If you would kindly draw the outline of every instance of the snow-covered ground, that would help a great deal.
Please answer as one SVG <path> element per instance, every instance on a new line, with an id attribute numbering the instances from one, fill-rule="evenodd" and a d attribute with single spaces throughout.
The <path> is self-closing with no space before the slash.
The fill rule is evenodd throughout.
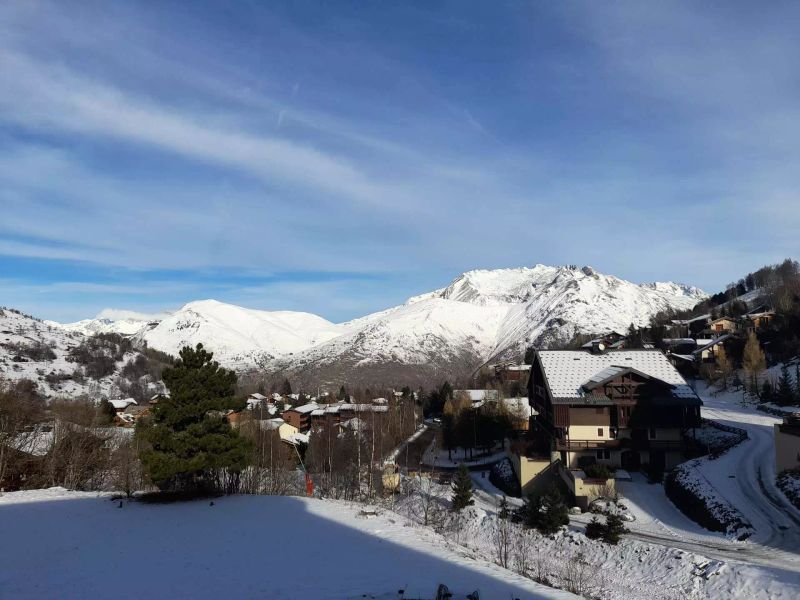
<path id="1" fill-rule="evenodd" d="M 752 564 L 738 552 L 748 544 L 729 541 L 720 535 L 708 533 L 682 515 L 665 497 L 661 486 L 647 484 L 643 477 L 634 475 L 632 482 L 622 482 L 623 502 L 637 519 L 624 525 L 633 530 L 616 547 L 586 538 L 581 532 L 583 523 L 588 522 L 590 515 L 581 515 L 570 529 L 550 537 L 528 532 L 533 538 L 532 561 L 542 564 L 547 577 L 555 584 L 563 584 L 564 565 L 579 559 L 588 565 L 589 597 L 605 600 L 751 599 L 762 600 L 800 598 L 800 571 L 773 564 Z M 498 506 L 502 494 L 479 472 L 473 472 L 475 506 L 467 509 L 448 535 L 455 542 L 472 548 L 481 555 L 491 558 L 496 557 L 495 536 Z M 518 499 L 507 498 L 511 508 L 521 505 Z M 441 494 L 449 498 L 449 490 L 443 486 Z M 717 550 L 718 546 L 727 549 L 725 553 Z"/>
<path id="2" fill-rule="evenodd" d="M 18 599 L 69 598 L 257 598 L 307 600 L 371 598 L 396 599 L 401 588 L 407 598 L 433 598 L 437 584 L 445 582 L 458 599 L 478 588 L 485 599 L 568 599 L 576 596 L 540 585 L 497 566 L 392 512 L 381 511 L 376 515 L 362 515 L 363 506 L 343 502 L 290 497 L 242 496 L 206 501 L 158 505 L 123 502 L 123 507 L 101 495 L 53 490 L 7 493 L 0 499 L 0 598 Z"/>

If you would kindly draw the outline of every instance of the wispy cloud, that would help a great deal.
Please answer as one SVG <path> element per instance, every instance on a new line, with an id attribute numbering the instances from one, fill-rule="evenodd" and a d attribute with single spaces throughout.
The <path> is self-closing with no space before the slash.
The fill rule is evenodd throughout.
<path id="1" fill-rule="evenodd" d="M 331 4 L 312 19 L 303 10 L 256 3 L 227 11 L 203 3 L 190 12 L 170 6 L 63 4 L 44 1 L 0 4 L 0 251 L 0 294 L 52 314 L 89 315 L 112 305 L 149 311 L 212 295 L 262 308 L 306 308 L 337 320 L 400 302 L 410 295 L 443 285 L 462 270 L 536 263 L 586 263 L 633 280 L 684 279 L 712 290 L 760 264 L 797 253 L 800 140 L 800 91 L 793 70 L 800 43 L 792 28 L 798 9 L 790 5 L 753 15 L 746 6 L 569 4 L 532 9 L 523 5 L 459 6 L 457 19 L 446 5 L 397 4 L 377 10 Z"/>

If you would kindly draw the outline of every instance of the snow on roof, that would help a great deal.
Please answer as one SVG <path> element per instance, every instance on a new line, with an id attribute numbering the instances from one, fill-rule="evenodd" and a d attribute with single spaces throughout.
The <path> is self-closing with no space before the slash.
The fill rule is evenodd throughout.
<path id="1" fill-rule="evenodd" d="M 298 407 L 295 407 L 288 409 L 297 412 L 301 414 L 306 414 L 311 413 L 316 410 L 319 409 L 319 405 L 316 403 L 310 403 L 308 404 L 302 405 Z"/>
<path id="2" fill-rule="evenodd" d="M 372 399 L 372 403 L 375 404 L 387 404 L 388 402 L 389 401 L 385 398 L 381 397 L 380 398 L 376 398 Z"/>
<path id="3" fill-rule="evenodd" d="M 671 323 L 678 325 L 684 325 L 692 323 L 697 321 L 710 319 L 711 315 L 709 314 L 704 314 L 699 316 L 688 319 L 673 319 Z"/>
<path id="4" fill-rule="evenodd" d="M 339 424 L 340 427 L 352 430 L 353 431 L 363 431 L 367 428 L 367 424 L 361 419 L 354 417 Z"/>
<path id="5" fill-rule="evenodd" d="M 278 428 L 286 422 L 281 418 L 274 418 L 271 419 L 260 421 L 260 428 L 268 430 L 274 430 Z"/>
<path id="6" fill-rule="evenodd" d="M 347 403 L 340 405 L 339 409 L 343 411 L 366 412 L 384 412 L 388 411 L 388 407 L 383 405 L 363 404 L 358 404 Z"/>
<path id="7" fill-rule="evenodd" d="M 322 416 L 326 413 L 325 409 L 316 409 L 311 412 L 312 417 L 313 416 Z"/>
<path id="8" fill-rule="evenodd" d="M 497 390 L 475 389 L 467 389 L 463 390 L 454 390 L 453 394 L 455 396 L 461 393 L 465 393 L 469 395 L 470 399 L 475 402 L 486 400 L 495 400 L 498 396 Z"/>
<path id="9" fill-rule="evenodd" d="M 701 353 L 706 350 L 726 340 L 732 336 L 730 334 L 726 334 L 721 336 L 710 341 L 693 352 L 693 354 Z"/>
<path id="10" fill-rule="evenodd" d="M 132 404 L 138 404 L 135 399 L 131 398 L 124 399 L 118 399 L 110 400 L 110 402 L 116 410 L 123 410 Z"/>
<path id="11" fill-rule="evenodd" d="M 266 398 L 267 397 L 259 393 L 253 393 L 249 395 L 249 399 L 258 400 L 258 401 L 265 400 Z"/>
<path id="12" fill-rule="evenodd" d="M 672 393 L 679 398 L 697 398 L 695 393 L 662 352 L 655 350 L 620 350 L 601 354 L 594 354 L 583 351 L 539 351 L 538 354 L 553 398 L 570 399 L 579 399 L 588 395 L 583 388 L 583 384 L 611 374 L 612 368 L 616 371 L 631 369 L 674 386 Z"/>

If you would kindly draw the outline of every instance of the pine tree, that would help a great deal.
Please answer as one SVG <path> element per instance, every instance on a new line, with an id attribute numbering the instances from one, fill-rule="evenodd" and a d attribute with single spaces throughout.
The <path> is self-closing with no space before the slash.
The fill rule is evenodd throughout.
<path id="1" fill-rule="evenodd" d="M 782 406 L 788 406 L 793 404 L 794 400 L 794 391 L 789 373 L 788 367 L 785 363 L 781 369 L 781 375 L 780 375 L 774 397 L 776 403 Z"/>
<path id="2" fill-rule="evenodd" d="M 338 400 L 345 401 L 348 399 L 348 394 L 343 384 L 339 389 L 338 396 L 337 395 Z"/>
<path id="3" fill-rule="evenodd" d="M 541 516 L 542 498 L 538 495 L 531 495 L 524 498 L 523 506 L 516 512 L 518 517 L 526 528 L 538 528 L 539 526 Z"/>
<path id="4" fill-rule="evenodd" d="M 113 423 L 116 416 L 116 411 L 114 407 L 110 401 L 106 399 L 102 399 L 99 405 L 100 412 L 102 416 L 106 418 L 109 423 Z"/>
<path id="5" fill-rule="evenodd" d="M 800 359 L 795 366 L 794 385 L 794 395 L 795 397 L 794 402 L 798 405 L 800 405 Z"/>
<path id="6" fill-rule="evenodd" d="M 468 468 L 463 463 L 459 465 L 452 486 L 453 494 L 452 498 L 451 509 L 454 512 L 459 512 L 466 507 L 474 504 L 472 482 Z"/>
<path id="7" fill-rule="evenodd" d="M 585 534 L 590 539 L 598 539 L 602 538 L 604 534 L 605 528 L 604 524 L 598 520 L 597 516 L 593 516 L 589 523 L 587 524 Z"/>
<path id="8" fill-rule="evenodd" d="M 750 331 L 743 353 L 743 367 L 750 379 L 752 388 L 757 392 L 758 388 L 757 378 L 766 368 L 766 359 L 755 332 Z"/>
<path id="9" fill-rule="evenodd" d="M 769 380 L 765 379 L 763 382 L 760 393 L 760 400 L 763 402 L 771 402 L 773 398 L 773 388 Z"/>
<path id="10" fill-rule="evenodd" d="M 173 367 L 164 370 L 162 377 L 170 393 L 153 408 L 151 419 L 140 421 L 138 433 L 144 443 L 141 458 L 143 466 L 152 481 L 163 491 L 179 491 L 207 493 L 221 491 L 221 475 L 233 481 L 246 465 L 249 452 L 249 442 L 231 429 L 226 417 L 226 410 L 242 410 L 246 401 L 234 398 L 237 377 L 235 373 L 220 367 L 217 362 L 212 361 L 213 354 L 204 350 L 201 343 L 196 348 L 184 347 L 180 352 L 180 358 Z"/>
<path id="11" fill-rule="evenodd" d="M 615 546 L 619 541 L 622 535 L 628 532 L 620 515 L 612 512 L 606 513 L 606 521 L 602 531 L 602 538 L 604 542 Z"/>
<path id="12" fill-rule="evenodd" d="M 557 532 L 561 527 L 569 523 L 568 509 L 564 503 L 563 498 L 557 487 L 554 484 L 541 499 L 541 505 L 539 521 L 537 529 L 544 534 L 551 534 Z"/>
<path id="13" fill-rule="evenodd" d="M 503 496 L 500 502 L 498 512 L 498 517 L 501 519 L 508 519 L 510 515 L 509 507 L 506 496 Z"/>
<path id="14" fill-rule="evenodd" d="M 292 393 L 292 388 L 288 378 L 285 378 L 282 385 L 281 391 L 281 395 L 284 396 L 290 396 Z"/>

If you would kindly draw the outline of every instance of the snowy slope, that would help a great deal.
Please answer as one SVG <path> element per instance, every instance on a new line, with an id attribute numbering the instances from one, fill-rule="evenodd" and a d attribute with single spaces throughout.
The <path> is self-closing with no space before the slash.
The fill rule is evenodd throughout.
<path id="1" fill-rule="evenodd" d="M 98 380 L 82 377 L 80 366 L 69 360 L 69 351 L 80 344 L 86 337 L 80 332 L 66 330 L 60 325 L 40 320 L 11 309 L 0 307 L 0 377 L 10 380 L 28 379 L 36 382 L 40 393 L 50 397 L 57 396 L 73 397 L 85 394 L 95 398 L 102 396 L 115 396 L 116 373 Z M 53 355 L 40 351 L 41 356 L 28 356 L 25 349 L 33 347 L 50 349 Z M 117 372 L 129 360 L 136 357 L 136 352 L 126 354 L 117 364 Z"/>
<path id="2" fill-rule="evenodd" d="M 213 351 L 217 361 L 232 367 L 253 367 L 273 358 L 298 352 L 334 337 L 341 332 L 341 328 L 322 318 L 309 313 L 285 311 L 264 311 L 248 309 L 212 300 L 204 300 L 189 303 L 156 324 L 148 325 L 136 334 L 136 339 L 146 342 L 149 346 L 174 355 L 184 346 L 202 343 Z"/>
<path id="3" fill-rule="evenodd" d="M 706 296 L 700 289 L 673 283 L 637 284 L 597 273 L 589 267 L 552 267 L 538 265 L 532 268 L 471 271 L 460 276 L 445 288 L 411 298 L 403 305 L 344 324 L 342 335 L 280 363 L 284 369 L 297 373 L 323 373 L 322 379 L 339 379 L 337 372 L 391 365 L 401 368 L 410 366 L 457 375 L 469 372 L 484 361 L 502 358 L 519 358 L 527 347 L 533 344 L 544 346 L 567 342 L 577 334 L 627 330 L 631 323 L 645 325 L 655 313 L 668 308 L 689 309 Z"/>
<path id="4" fill-rule="evenodd" d="M 369 368 L 374 372 L 366 379 L 424 377 L 433 374 L 459 377 L 490 359 L 519 358 L 529 345 L 546 346 L 569 341 L 578 333 L 604 333 L 612 330 L 625 331 L 631 324 L 644 325 L 658 310 L 690 308 L 707 295 L 697 288 L 673 283 L 637 284 L 597 273 L 589 267 L 553 267 L 538 265 L 528 268 L 469 271 L 458 277 L 447 287 L 411 298 L 405 304 L 338 325 L 310 313 L 257 311 L 211 300 L 193 302 L 158 321 L 140 319 L 138 331 L 135 317 L 114 320 L 102 319 L 65 326 L 83 331 L 111 330 L 129 334 L 155 348 L 175 355 L 183 345 L 201 343 L 213 351 L 217 360 L 229 367 L 243 369 L 262 367 L 313 376 L 318 381 L 350 380 L 354 384 Z"/>
<path id="5" fill-rule="evenodd" d="M 0 595 L 5 598 L 112 598 L 116 600 L 140 598 L 242 598 L 330 600 L 364 599 L 395 600 L 402 588 L 407 598 L 434 598 L 438 583 L 446 583 L 457 600 L 478 589 L 484 599 L 573 599 L 577 596 L 538 584 L 451 544 L 428 528 L 417 527 L 399 515 L 389 512 L 368 518 L 359 515 L 362 506 L 336 501 L 274 496 L 236 496 L 216 499 L 212 507 L 208 501 L 162 504 L 119 503 L 91 494 L 58 489 L 0 494 L 0 526 L 4 543 L 0 544 Z"/>

